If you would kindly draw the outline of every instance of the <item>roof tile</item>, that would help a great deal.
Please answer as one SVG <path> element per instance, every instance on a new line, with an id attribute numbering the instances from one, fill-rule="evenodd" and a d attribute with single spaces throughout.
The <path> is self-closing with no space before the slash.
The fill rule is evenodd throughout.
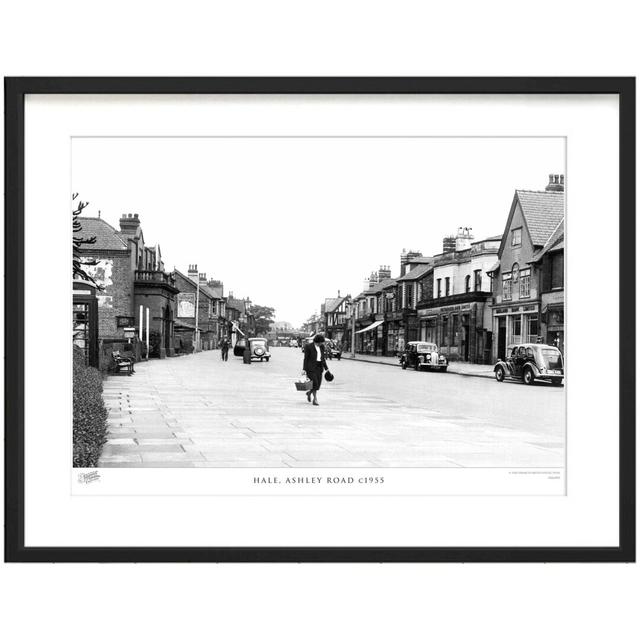
<path id="1" fill-rule="evenodd" d="M 564 192 L 516 190 L 516 192 L 525 218 L 533 246 L 544 246 L 564 218 Z"/>
<path id="2" fill-rule="evenodd" d="M 82 226 L 81 231 L 73 236 L 80 238 L 90 238 L 95 236 L 96 240 L 95 244 L 81 248 L 84 251 L 90 252 L 92 248 L 99 250 L 126 250 L 128 247 L 127 243 L 118 235 L 119 232 L 102 218 L 79 216 L 77 219 Z"/>

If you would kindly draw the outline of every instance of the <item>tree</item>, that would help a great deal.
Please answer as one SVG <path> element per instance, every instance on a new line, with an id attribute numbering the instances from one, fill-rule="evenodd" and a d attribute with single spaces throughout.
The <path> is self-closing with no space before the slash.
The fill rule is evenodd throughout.
<path id="1" fill-rule="evenodd" d="M 251 305 L 249 310 L 254 317 L 256 335 L 265 335 L 269 332 L 271 324 L 273 323 L 275 314 L 275 309 L 270 307 L 258 305 Z"/>
<path id="2" fill-rule="evenodd" d="M 92 276 L 85 271 L 84 266 L 98 265 L 98 261 L 93 259 L 81 259 L 81 250 L 84 245 L 93 245 L 96 241 L 96 237 L 84 237 L 79 235 L 82 231 L 82 226 L 79 217 L 83 210 L 88 206 L 89 202 L 85 202 L 78 200 L 77 204 L 72 211 L 73 231 L 73 279 L 81 279 L 93 283 L 100 290 L 104 289 Z M 74 202 L 78 197 L 78 193 L 71 195 Z"/>

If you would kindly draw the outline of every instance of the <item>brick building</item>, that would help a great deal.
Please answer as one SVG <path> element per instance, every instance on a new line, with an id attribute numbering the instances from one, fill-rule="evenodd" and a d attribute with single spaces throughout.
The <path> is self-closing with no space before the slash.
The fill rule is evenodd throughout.
<path id="1" fill-rule="evenodd" d="M 496 236 L 475 242 L 469 228 L 460 227 L 455 238 L 455 244 L 451 244 L 451 235 L 443 239 L 443 253 L 434 256 L 428 280 L 422 290 L 422 299 L 417 303 L 419 326 L 418 339 L 436 343 L 449 360 L 459 360 L 477 363 L 486 363 L 491 359 L 492 331 L 490 303 L 491 299 L 491 281 L 486 272 L 495 264 L 502 236 Z"/>
<path id="2" fill-rule="evenodd" d="M 127 214 L 120 218 L 120 231 L 116 229 L 100 217 L 79 216 L 78 220 L 83 227 L 78 235 L 84 238 L 95 237 L 95 243 L 84 245 L 80 251 L 81 260 L 85 263 L 84 270 L 102 287 L 95 291 L 97 322 L 98 359 L 100 368 L 107 369 L 111 367 L 111 354 L 113 350 L 127 351 L 139 358 L 143 350 L 139 341 L 140 321 L 139 310 L 142 305 L 145 326 L 148 308 L 150 333 L 154 339 L 150 341 L 150 355 L 163 357 L 170 352 L 173 329 L 173 313 L 174 297 L 177 292 L 170 274 L 165 273 L 159 246 L 147 246 L 141 229 L 139 215 Z M 79 291 L 79 285 L 74 285 L 74 291 Z"/>
<path id="3" fill-rule="evenodd" d="M 493 284 L 493 329 L 494 335 L 493 358 L 504 358 L 507 345 L 559 338 L 564 341 L 563 311 L 564 307 L 564 175 L 551 174 L 545 191 L 516 190 L 512 202 L 498 254 L 498 262 L 489 270 Z M 546 327 L 543 331 L 540 326 L 544 319 Z"/>

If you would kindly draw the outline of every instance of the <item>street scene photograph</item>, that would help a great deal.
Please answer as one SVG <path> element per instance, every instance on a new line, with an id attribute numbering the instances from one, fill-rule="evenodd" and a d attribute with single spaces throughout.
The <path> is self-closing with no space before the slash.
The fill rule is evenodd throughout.
<path id="1" fill-rule="evenodd" d="M 77 468 L 372 469 L 398 468 L 566 470 L 565 263 L 565 202 L 567 193 L 565 139 L 557 137 L 299 137 L 78 137 L 72 139 L 73 309 L 73 466 Z"/>

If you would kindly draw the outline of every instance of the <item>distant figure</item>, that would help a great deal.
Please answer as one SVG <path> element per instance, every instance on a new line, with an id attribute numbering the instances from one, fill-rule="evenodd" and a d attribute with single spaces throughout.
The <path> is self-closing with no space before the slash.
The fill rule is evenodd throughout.
<path id="1" fill-rule="evenodd" d="M 312 383 L 312 389 L 306 393 L 307 399 L 310 403 L 313 395 L 313 405 L 318 406 L 317 397 L 317 393 L 321 385 L 323 371 L 328 370 L 324 352 L 324 337 L 319 334 L 314 337 L 313 341 L 305 345 L 304 352 L 303 370 Z"/>
<path id="2" fill-rule="evenodd" d="M 229 341 L 227 337 L 225 336 L 222 340 L 220 344 L 221 353 L 221 357 L 224 362 L 228 361 Z"/>

